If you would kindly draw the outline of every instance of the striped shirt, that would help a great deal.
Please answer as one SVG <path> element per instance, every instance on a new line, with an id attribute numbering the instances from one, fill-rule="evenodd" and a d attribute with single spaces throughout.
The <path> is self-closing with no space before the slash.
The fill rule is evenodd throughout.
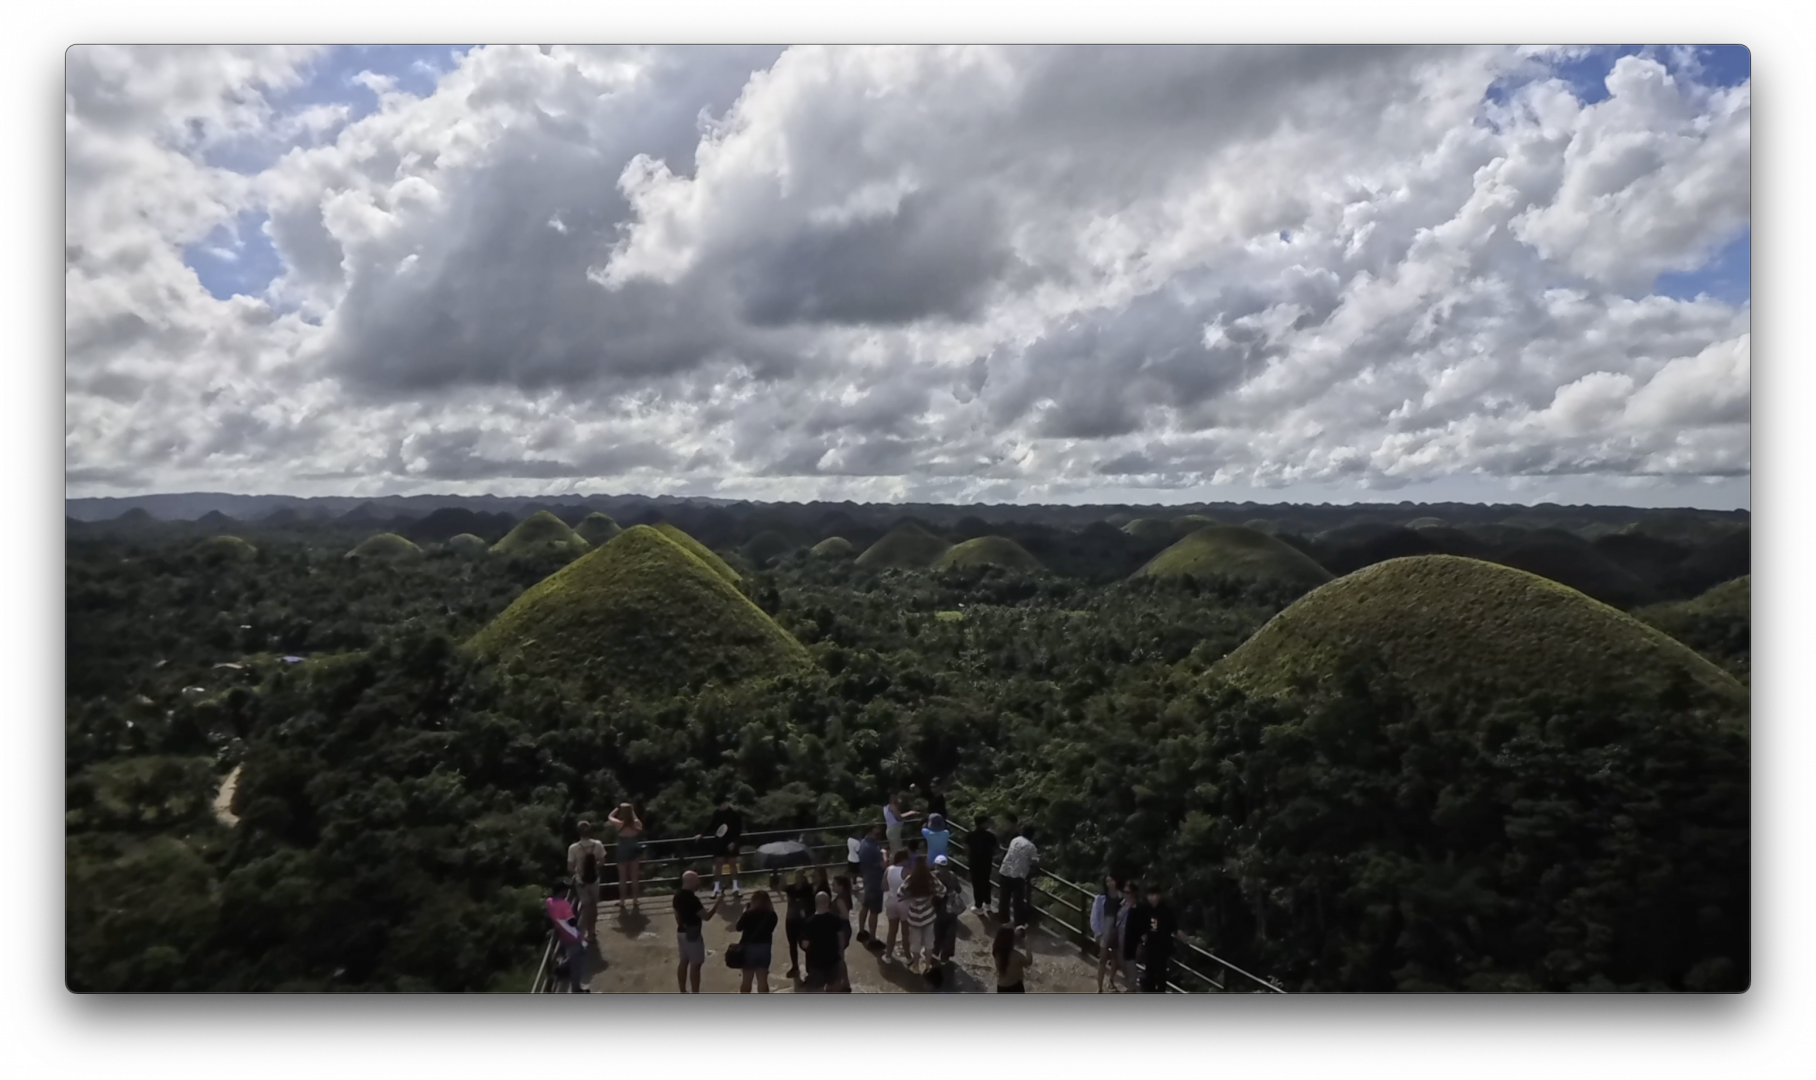
<path id="1" fill-rule="evenodd" d="M 906 920 L 910 926 L 919 928 L 930 926 L 935 922 L 937 911 L 937 901 L 943 899 L 946 889 L 935 878 L 933 894 L 925 897 L 915 897 L 908 894 L 905 882 L 898 890 L 897 897 L 906 907 Z"/>

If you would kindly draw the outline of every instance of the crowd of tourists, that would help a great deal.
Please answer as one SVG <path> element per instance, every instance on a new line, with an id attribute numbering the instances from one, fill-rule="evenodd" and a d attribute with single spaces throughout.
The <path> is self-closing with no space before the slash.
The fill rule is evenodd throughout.
<path id="1" fill-rule="evenodd" d="M 701 897 L 707 881 L 694 869 L 685 870 L 671 901 L 677 946 L 676 981 L 681 993 L 698 993 L 706 955 L 704 927 L 719 915 L 728 890 L 737 907 L 725 963 L 740 972 L 740 993 L 770 993 L 778 928 L 788 949 L 786 977 L 804 992 L 851 993 L 847 952 L 855 944 L 876 953 L 881 964 L 901 964 L 935 993 L 952 991 L 959 921 L 966 912 L 995 925 L 991 951 L 997 993 L 1023 993 L 1034 958 L 1026 937 L 1038 914 L 1032 896 L 1041 861 L 1033 827 L 1005 821 L 1005 846 L 988 816 L 980 816 L 962 840 L 968 882 L 959 875 L 944 796 L 936 779 L 921 790 L 892 794 L 882 808 L 882 821 L 847 840 L 844 871 L 833 876 L 802 848 L 803 864 L 767 872 L 768 887 L 756 887 L 743 904 L 743 814 L 726 799 L 694 842 L 705 845 L 711 881 L 710 903 Z M 1163 992 L 1174 942 L 1182 939 L 1176 916 L 1160 889 L 1107 875 L 1089 910 L 1089 930 L 1098 947 L 1097 992 Z M 589 821 L 581 821 L 568 852 L 566 881 L 547 902 L 562 945 L 555 973 L 568 990 L 589 993 L 591 960 L 599 952 L 598 923 L 608 852 Z M 628 801 L 606 817 L 614 838 L 618 913 L 640 914 L 646 826 Z M 908 805 L 918 793 L 925 809 Z"/>

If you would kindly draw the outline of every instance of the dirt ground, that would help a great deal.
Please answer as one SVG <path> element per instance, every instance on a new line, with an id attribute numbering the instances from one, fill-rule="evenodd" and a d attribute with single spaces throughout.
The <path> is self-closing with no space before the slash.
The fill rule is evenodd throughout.
<path id="1" fill-rule="evenodd" d="M 601 905 L 599 935 L 605 966 L 594 960 L 591 988 L 594 993 L 677 993 L 674 919 L 668 895 L 646 898 L 641 913 L 627 911 L 620 916 L 614 901 Z M 1095 961 L 1075 945 L 1036 929 L 1027 936 L 1034 958 L 1025 983 L 1028 993 L 1095 993 Z M 990 946 L 996 926 L 995 918 L 966 913 L 960 918 L 953 966 L 948 968 L 948 991 L 969 993 L 994 992 L 995 982 Z M 880 960 L 876 951 L 854 941 L 846 953 L 854 993 L 904 993 L 929 992 L 923 977 L 909 973 L 898 952 L 890 962 Z M 716 918 L 706 924 L 707 961 L 702 969 L 702 993 L 738 993 L 740 973 L 724 966 L 724 949 L 737 938 L 731 929 L 747 903 L 726 895 Z M 784 977 L 789 968 L 785 935 L 777 927 L 770 981 L 774 993 L 803 992 L 799 985 Z M 887 920 L 879 920 L 886 937 Z"/>

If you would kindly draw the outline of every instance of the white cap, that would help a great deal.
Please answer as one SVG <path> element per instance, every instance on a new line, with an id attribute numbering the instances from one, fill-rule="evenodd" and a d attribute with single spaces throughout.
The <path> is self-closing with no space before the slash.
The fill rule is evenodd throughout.
<path id="1" fill-rule="evenodd" d="M 948 861 L 948 857 L 945 855 L 940 855 L 935 857 L 934 861 L 936 865 L 947 865 Z"/>

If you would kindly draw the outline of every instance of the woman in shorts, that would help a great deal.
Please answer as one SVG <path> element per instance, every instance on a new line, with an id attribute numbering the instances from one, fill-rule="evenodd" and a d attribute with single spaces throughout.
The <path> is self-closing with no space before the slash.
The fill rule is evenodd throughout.
<path id="1" fill-rule="evenodd" d="M 617 829 L 616 856 L 620 877 L 619 912 L 623 912 L 626 898 L 630 900 L 633 912 L 640 909 L 641 863 L 644 825 L 630 802 L 624 802 L 608 816 L 608 821 Z"/>
<path id="2" fill-rule="evenodd" d="M 904 960 L 909 959 L 907 937 L 903 920 L 906 913 L 906 906 L 900 895 L 901 887 L 907 875 L 909 856 L 908 848 L 904 847 L 893 852 L 891 864 L 886 873 L 883 903 L 883 912 L 888 924 L 887 938 L 881 959 L 887 960 L 895 947 L 898 933 L 902 934 Z"/>
<path id="3" fill-rule="evenodd" d="M 848 949 L 850 943 L 854 936 L 852 919 L 855 906 L 855 898 L 852 879 L 849 875 L 841 875 L 833 879 L 832 902 L 833 913 L 838 915 L 846 921 L 847 931 L 844 948 Z M 851 992 L 848 963 L 844 958 L 842 948 L 840 968 L 836 990 L 847 993 Z"/>

